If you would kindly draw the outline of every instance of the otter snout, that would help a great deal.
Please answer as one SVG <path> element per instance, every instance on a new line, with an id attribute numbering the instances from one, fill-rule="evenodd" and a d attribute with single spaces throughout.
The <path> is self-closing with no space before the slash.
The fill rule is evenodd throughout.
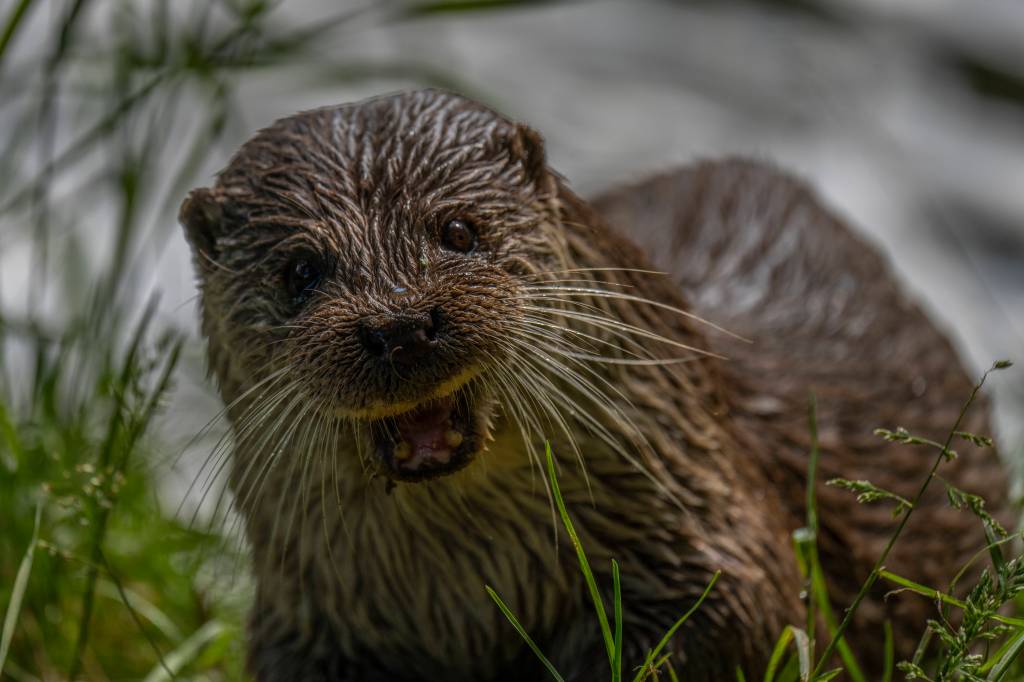
<path id="1" fill-rule="evenodd" d="M 438 345 L 437 332 L 440 325 L 440 311 L 435 307 L 429 312 L 409 311 L 379 315 L 365 319 L 358 325 L 357 334 L 364 351 L 372 357 L 401 365 L 409 365 L 425 359 L 434 352 Z"/>

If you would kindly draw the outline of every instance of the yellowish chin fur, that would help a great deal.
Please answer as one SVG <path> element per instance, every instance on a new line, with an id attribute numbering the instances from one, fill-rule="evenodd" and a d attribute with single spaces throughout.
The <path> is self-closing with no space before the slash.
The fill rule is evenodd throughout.
<path id="1" fill-rule="evenodd" d="M 371 420 L 399 415 L 431 401 L 450 395 L 464 386 L 480 372 L 479 367 L 470 367 L 438 385 L 436 389 L 421 400 L 386 403 L 374 403 L 368 406 L 357 409 L 342 407 L 335 408 L 335 414 L 340 417 Z"/>

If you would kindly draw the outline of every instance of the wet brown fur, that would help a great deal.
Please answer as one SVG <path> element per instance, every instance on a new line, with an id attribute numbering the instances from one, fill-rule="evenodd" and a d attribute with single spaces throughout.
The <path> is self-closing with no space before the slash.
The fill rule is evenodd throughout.
<path id="1" fill-rule="evenodd" d="M 542 680 L 536 659 L 483 591 L 492 585 L 569 680 L 601 679 L 608 665 L 571 545 L 557 527 L 536 455 L 544 437 L 553 441 L 564 495 L 603 590 L 610 591 L 610 558 L 622 563 L 627 670 L 695 600 L 716 569 L 723 579 L 673 644 L 676 665 L 689 680 L 731 679 L 737 665 L 757 677 L 781 628 L 804 621 L 790 532 L 803 524 L 809 392 L 818 395 L 822 477 L 866 478 L 908 496 L 927 470 L 933 454 L 879 443 L 871 428 L 900 425 L 933 437 L 948 429 L 971 386 L 948 342 L 900 291 L 881 256 L 828 212 L 805 186 L 766 164 L 739 160 L 702 163 L 583 203 L 546 164 L 538 134 L 455 94 L 418 91 L 304 113 L 278 122 L 244 145 L 212 189 L 194 190 L 181 211 L 199 275 L 209 356 L 236 434 L 229 475 L 252 547 L 258 589 L 250 627 L 250 667 L 257 680 Z M 468 389 L 479 404 L 491 405 L 488 448 L 463 471 L 424 483 L 385 485 L 367 448 L 364 412 L 425 397 L 439 381 L 468 368 L 479 374 Z M 838 608 L 846 605 L 893 527 L 888 509 L 857 505 L 847 494 L 821 486 L 822 552 Z M 927 500 L 890 563 L 897 573 L 942 586 L 984 541 L 975 518 L 949 510 L 938 492 Z M 443 310 L 448 332 L 436 358 L 405 374 L 366 365 L 353 340 L 354 328 L 366 317 L 427 308 Z M 930 604 L 910 598 L 883 601 L 881 588 L 860 611 L 853 636 L 867 655 L 881 651 L 881 621 L 892 616 L 903 652 L 922 627 Z M 1005 502 L 1002 470 L 993 454 L 965 446 L 945 474 L 1000 509 Z M 280 293 L 287 258 L 315 252 L 331 269 L 309 301 L 297 306 Z M 471 255 L 447 253 L 437 245 L 440 226 L 456 216 L 477 225 L 482 247 Z M 691 311 L 753 341 L 749 343 L 666 308 L 589 289 L 620 293 Z M 966 428 L 986 432 L 984 409 L 978 409 Z M 681 346 L 727 355 L 726 362 Z"/>

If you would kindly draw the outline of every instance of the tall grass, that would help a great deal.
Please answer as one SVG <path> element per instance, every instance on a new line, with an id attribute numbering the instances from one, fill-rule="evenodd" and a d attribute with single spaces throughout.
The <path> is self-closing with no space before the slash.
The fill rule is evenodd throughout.
<path id="1" fill-rule="evenodd" d="M 277 4 L 263 0 L 153 0 L 136 3 L 15 0 L 0 21 L 0 112 L 10 124 L 0 134 L 0 218 L 4 264 L 25 269 L 0 308 L 0 610 L 0 676 L 18 681 L 74 679 L 155 681 L 200 675 L 215 680 L 243 679 L 241 627 L 245 600 L 212 583 L 220 564 L 235 565 L 219 537 L 176 518 L 158 499 L 161 470 L 152 465 L 169 454 L 156 435 L 167 418 L 162 410 L 179 374 L 183 336 L 167 324 L 156 301 L 142 292 L 141 254 L 159 249 L 173 233 L 177 203 L 213 154 L 222 160 L 247 129 L 238 89 L 251 72 L 300 66 L 322 85 L 340 86 L 372 80 L 470 89 L 447 74 L 413 63 L 352 57 L 342 64 L 326 59 L 324 47 L 359 21 L 414 21 L 439 14 L 505 7 L 526 2 L 380 2 L 367 15 L 344 10 L 302 26 L 285 21 Z M 1004 557 L 1005 543 L 988 548 L 993 568 L 964 599 L 886 572 L 882 560 L 871 575 L 970 614 L 956 629 L 940 621 L 928 625 L 922 654 L 904 669 L 922 679 L 1009 679 L 1024 642 L 1020 621 L 999 611 L 1020 590 L 1020 559 Z M 808 524 L 797 543 L 813 599 L 807 622 L 783 632 L 766 680 L 810 679 L 812 662 L 821 671 L 835 649 L 854 680 L 863 678 L 841 636 L 849 617 L 838 623 L 828 604 L 827 581 L 816 558 L 813 485 L 808 487 Z M 700 604 L 699 600 L 633 672 L 622 659 L 623 610 L 617 565 L 611 608 L 602 601 L 564 505 L 558 505 L 589 586 L 614 681 L 675 674 L 665 664 L 673 633 Z M 978 639 L 996 642 L 982 661 L 971 657 Z M 977 513 L 981 508 L 972 496 L 954 494 L 950 499 Z M 828 632 L 815 632 L 815 611 Z M 8 256 L 20 249 L 26 256 L 17 264 Z M 816 660 L 815 641 L 829 642 Z M 30 28 L 41 18 L 50 22 L 41 31 Z M 492 594 L 511 621 L 516 617 Z"/>
<path id="2" fill-rule="evenodd" d="M 182 342 L 177 333 L 152 333 L 154 307 L 150 305 L 134 323 L 126 346 L 97 344 L 74 328 L 52 339 L 29 337 L 34 356 L 23 402 L 8 394 L 0 403 L 3 463 L 0 467 L 0 513 L 6 521 L 0 539 L 0 603 L 7 607 L 4 647 L 9 649 L 4 672 L 13 679 L 104 679 L 112 674 L 140 679 L 180 643 L 182 635 L 220 617 L 220 606 L 205 601 L 190 570 L 190 556 L 213 540 L 164 515 L 153 497 L 157 484 L 147 460 L 152 445 L 147 436 L 170 389 Z M 108 319 L 100 331 L 107 332 L 115 322 Z M 124 647 L 124 636 L 137 645 Z M 20 568 L 14 561 L 24 553 Z"/>

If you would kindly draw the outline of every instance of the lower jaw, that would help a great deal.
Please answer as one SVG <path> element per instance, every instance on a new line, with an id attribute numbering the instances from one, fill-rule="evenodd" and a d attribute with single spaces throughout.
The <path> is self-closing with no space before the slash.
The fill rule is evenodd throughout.
<path id="1" fill-rule="evenodd" d="M 377 464 L 377 473 L 395 482 L 422 482 L 456 473 L 472 463 L 482 450 L 488 437 L 493 406 L 491 399 L 473 395 L 469 386 L 464 386 L 449 396 L 438 400 L 428 401 L 402 414 L 369 422 L 369 433 L 372 452 Z M 429 418 L 428 428 L 431 435 L 437 436 L 426 446 L 417 439 L 417 418 L 425 413 Z"/>

